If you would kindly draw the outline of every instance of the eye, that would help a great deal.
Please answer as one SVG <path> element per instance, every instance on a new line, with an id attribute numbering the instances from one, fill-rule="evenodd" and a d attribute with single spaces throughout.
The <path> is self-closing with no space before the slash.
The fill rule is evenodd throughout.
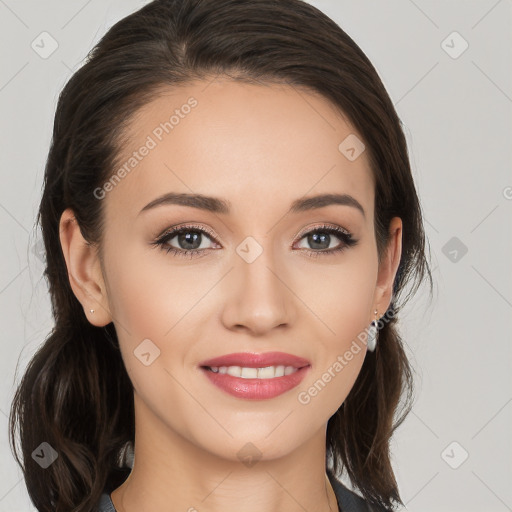
<path id="1" fill-rule="evenodd" d="M 300 240 L 305 239 L 305 242 L 313 248 L 319 250 L 313 250 L 306 248 L 306 252 L 312 257 L 316 257 L 320 255 L 331 255 L 342 251 L 357 244 L 357 240 L 353 238 L 352 234 L 347 230 L 339 226 L 331 225 L 322 225 L 301 235 Z M 342 242 L 333 248 L 330 243 L 333 242 L 333 236 Z"/>
<path id="2" fill-rule="evenodd" d="M 167 231 L 151 244 L 160 247 L 167 252 L 179 257 L 200 257 L 205 255 L 212 248 L 208 246 L 208 239 L 220 247 L 211 231 L 201 226 L 193 225 L 173 227 Z M 321 225 L 312 230 L 306 232 L 299 237 L 300 240 L 305 239 L 307 243 L 311 245 L 312 249 L 299 247 L 311 256 L 316 257 L 320 255 L 331 255 L 342 251 L 357 244 L 357 240 L 353 238 L 351 233 L 345 229 L 335 225 Z M 333 248 L 330 243 L 336 238 L 342 242 Z"/>
<path id="3" fill-rule="evenodd" d="M 213 233 L 201 226 L 188 225 L 186 226 L 176 227 L 171 229 L 165 233 L 154 242 L 152 244 L 160 247 L 168 253 L 170 252 L 179 257 L 192 257 L 203 256 L 209 248 L 206 239 L 214 239 Z M 175 239 L 176 246 L 169 243 Z"/>

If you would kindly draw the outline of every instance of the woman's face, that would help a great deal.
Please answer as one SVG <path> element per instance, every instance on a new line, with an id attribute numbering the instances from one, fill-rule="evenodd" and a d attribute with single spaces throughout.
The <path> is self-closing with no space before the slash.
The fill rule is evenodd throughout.
<path id="1" fill-rule="evenodd" d="M 288 86 L 249 85 L 227 80 L 210 83 L 205 81 L 169 91 L 145 107 L 130 123 L 130 137 L 120 156 L 122 171 L 97 194 L 105 209 L 104 260 L 103 273 L 106 305 L 117 330 L 124 362 L 134 387 L 137 428 L 152 434 L 155 445 L 172 435 L 212 454 L 236 461 L 248 450 L 267 460 L 288 453 L 325 431 L 326 423 L 345 400 L 357 377 L 366 354 L 366 345 L 357 338 L 369 325 L 377 307 L 379 318 L 386 310 L 400 254 L 400 220 L 391 240 L 395 250 L 379 269 L 374 231 L 374 186 L 367 155 L 358 142 L 361 138 L 322 97 Z M 307 360 L 300 384 L 277 395 L 245 395 L 238 380 L 230 393 L 212 383 L 201 363 L 212 358 L 238 353 L 284 352 Z M 344 202 L 303 200 L 326 194 L 346 195 Z M 162 201 L 149 207 L 155 200 L 171 193 L 190 197 L 180 202 Z M 180 233 L 161 238 L 173 227 L 187 228 Z M 348 231 L 350 239 L 329 229 Z"/>

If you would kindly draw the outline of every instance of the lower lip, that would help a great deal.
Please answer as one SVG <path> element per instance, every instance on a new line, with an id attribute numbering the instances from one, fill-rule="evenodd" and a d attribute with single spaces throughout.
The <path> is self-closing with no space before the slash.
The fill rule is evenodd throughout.
<path id="1" fill-rule="evenodd" d="M 228 374 L 222 374 L 213 372 L 205 368 L 200 368 L 212 383 L 230 395 L 240 398 L 256 400 L 270 399 L 280 395 L 294 388 L 302 381 L 311 366 L 306 366 L 299 369 L 292 374 L 270 379 L 247 379 L 239 377 L 235 377 Z"/>

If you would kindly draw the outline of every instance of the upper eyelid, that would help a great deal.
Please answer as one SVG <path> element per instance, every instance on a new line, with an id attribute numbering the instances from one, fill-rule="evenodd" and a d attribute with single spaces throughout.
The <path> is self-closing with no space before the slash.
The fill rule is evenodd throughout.
<path id="1" fill-rule="evenodd" d="M 192 224 L 185 224 L 183 225 L 179 225 L 171 227 L 165 230 L 162 234 L 158 236 L 158 239 L 161 239 L 169 235 L 174 235 L 178 232 L 185 230 L 196 230 L 204 232 L 215 239 L 215 234 L 210 230 L 206 227 Z"/>
<path id="2" fill-rule="evenodd" d="M 310 227 L 304 229 L 299 231 L 294 237 L 295 238 L 301 236 L 301 237 L 311 232 L 324 229 L 327 230 L 332 229 L 336 230 L 340 230 L 347 235 L 352 236 L 352 232 L 342 226 L 325 222 L 325 223 Z"/>

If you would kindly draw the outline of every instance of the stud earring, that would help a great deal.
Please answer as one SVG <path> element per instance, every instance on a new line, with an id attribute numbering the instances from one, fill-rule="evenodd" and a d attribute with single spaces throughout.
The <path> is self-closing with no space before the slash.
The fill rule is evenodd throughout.
<path id="1" fill-rule="evenodd" d="M 372 352 L 375 350 L 377 342 L 377 310 L 374 311 L 375 316 L 375 320 L 371 322 L 369 329 L 368 328 L 367 349 L 368 351 Z"/>
<path id="2" fill-rule="evenodd" d="M 90 309 L 90 312 L 93 313 L 94 313 L 95 310 L 94 309 Z"/>

